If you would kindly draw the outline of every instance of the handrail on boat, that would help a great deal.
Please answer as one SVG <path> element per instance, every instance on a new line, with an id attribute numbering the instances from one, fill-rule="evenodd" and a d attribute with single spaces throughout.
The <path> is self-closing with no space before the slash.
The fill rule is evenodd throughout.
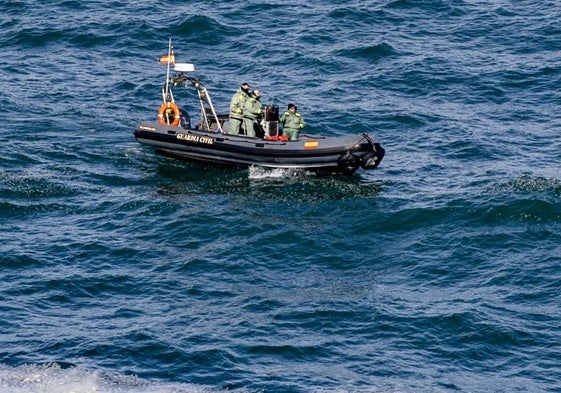
<path id="1" fill-rule="evenodd" d="M 208 91 L 202 82 L 195 78 L 186 76 L 179 72 L 178 76 L 170 77 L 169 81 L 174 87 L 189 82 L 193 85 L 197 93 L 201 111 L 201 121 L 204 125 L 204 128 L 209 131 L 213 130 L 211 126 L 217 125 L 214 129 L 216 133 L 224 133 L 218 116 L 215 109 Z M 173 96 L 171 93 L 171 97 L 173 100 Z M 211 115 L 209 117 L 209 110 Z"/>

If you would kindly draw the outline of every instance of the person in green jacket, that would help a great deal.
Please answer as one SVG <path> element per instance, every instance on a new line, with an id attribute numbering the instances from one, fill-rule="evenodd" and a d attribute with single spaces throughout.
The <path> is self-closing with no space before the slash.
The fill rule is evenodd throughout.
<path id="1" fill-rule="evenodd" d="M 229 134 L 239 134 L 241 125 L 243 121 L 243 111 L 245 102 L 249 97 L 249 83 L 243 83 L 236 91 L 232 97 L 230 105 L 229 116 Z"/>
<path id="2" fill-rule="evenodd" d="M 243 113 L 244 117 L 244 125 L 245 131 L 247 136 L 256 137 L 255 128 L 255 123 L 261 119 L 263 113 L 262 104 L 260 101 L 260 92 L 258 89 L 254 89 L 252 93 L 245 102 L 244 107 Z"/>
<path id="3" fill-rule="evenodd" d="M 300 130 L 304 128 L 305 124 L 306 124 L 301 114 L 297 112 L 297 108 L 294 104 L 290 103 L 286 112 L 282 115 L 280 119 L 280 123 L 283 127 L 283 134 L 288 137 L 292 141 L 297 141 Z"/>

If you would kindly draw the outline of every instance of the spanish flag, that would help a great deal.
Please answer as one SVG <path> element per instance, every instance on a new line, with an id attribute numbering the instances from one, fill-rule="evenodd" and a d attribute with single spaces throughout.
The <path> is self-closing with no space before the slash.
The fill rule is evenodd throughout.
<path id="1" fill-rule="evenodd" d="M 159 63 L 162 64 L 175 64 L 175 56 L 173 52 L 169 55 L 162 55 L 159 59 Z"/>
<path id="2" fill-rule="evenodd" d="M 307 149 L 313 149 L 318 148 L 319 142 L 317 141 L 306 141 L 304 144 L 304 148 Z"/>

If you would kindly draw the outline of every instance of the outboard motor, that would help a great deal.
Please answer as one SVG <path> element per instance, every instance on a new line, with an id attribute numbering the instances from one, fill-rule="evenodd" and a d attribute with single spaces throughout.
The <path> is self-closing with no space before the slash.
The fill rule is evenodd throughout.
<path id="1" fill-rule="evenodd" d="M 265 109 L 263 121 L 263 128 L 266 136 L 277 136 L 279 133 L 279 106 L 272 104 L 266 107 Z"/>

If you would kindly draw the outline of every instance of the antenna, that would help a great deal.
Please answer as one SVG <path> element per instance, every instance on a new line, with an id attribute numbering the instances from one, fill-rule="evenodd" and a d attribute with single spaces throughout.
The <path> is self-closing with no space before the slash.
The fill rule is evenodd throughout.
<path id="1" fill-rule="evenodd" d="M 169 39 L 168 50 L 168 54 L 167 69 L 166 78 L 165 95 L 166 99 L 168 97 L 169 89 L 169 77 L 171 58 L 172 45 L 171 42 L 171 36 Z"/>

